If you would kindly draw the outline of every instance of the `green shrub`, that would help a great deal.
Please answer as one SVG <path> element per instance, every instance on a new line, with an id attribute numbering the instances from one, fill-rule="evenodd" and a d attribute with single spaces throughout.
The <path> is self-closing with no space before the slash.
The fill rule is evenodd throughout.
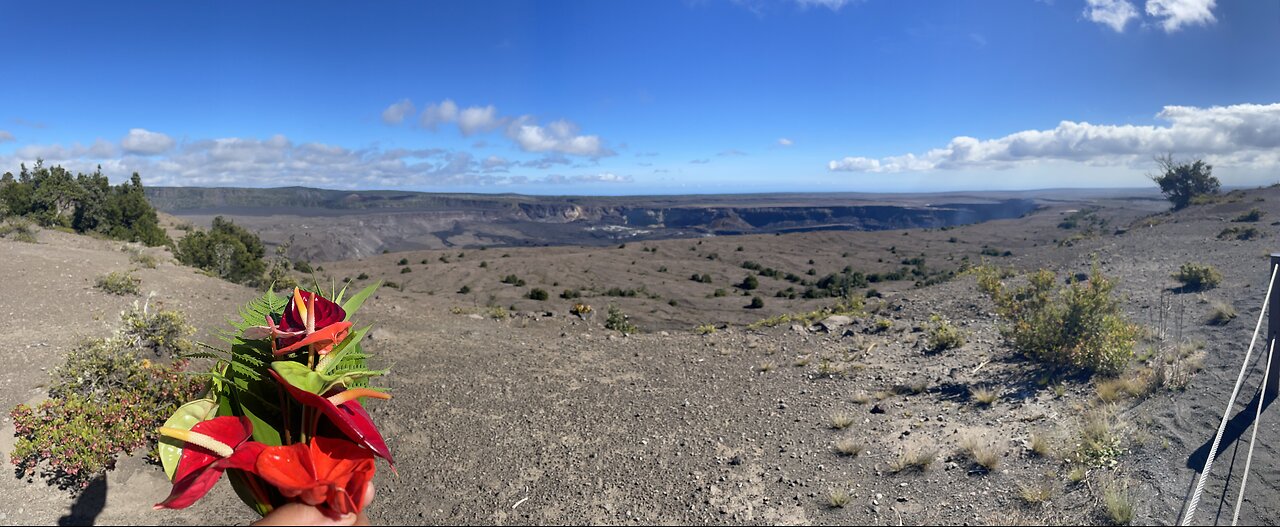
<path id="1" fill-rule="evenodd" d="M 964 346 L 965 340 L 964 334 L 957 328 L 949 322 L 937 315 L 933 315 L 930 320 L 930 324 L 926 332 L 926 348 L 932 352 L 939 352 Z"/>
<path id="2" fill-rule="evenodd" d="M 408 263 L 409 263 L 407 258 L 401 258 L 397 263 L 397 265 L 404 266 L 408 265 Z"/>
<path id="3" fill-rule="evenodd" d="M 1261 220 L 1265 213 L 1256 207 L 1255 207 L 1231 220 L 1233 222 L 1256 222 Z"/>
<path id="4" fill-rule="evenodd" d="M 747 275 L 738 287 L 744 290 L 754 290 L 759 287 L 759 283 L 758 278 L 754 275 Z"/>
<path id="5" fill-rule="evenodd" d="M 31 222 L 24 218 L 17 217 L 10 218 L 2 225 L 0 225 L 0 238 L 6 238 L 21 242 L 32 243 L 36 243 L 37 239 L 35 237 Z"/>
<path id="6" fill-rule="evenodd" d="M 759 309 L 764 307 L 764 302 L 762 298 L 758 296 L 753 296 L 751 303 L 746 308 L 753 309 Z"/>
<path id="7" fill-rule="evenodd" d="M 542 301 L 548 300 L 549 294 L 546 290 L 539 288 L 533 288 L 526 294 L 526 298 L 533 300 Z"/>
<path id="8" fill-rule="evenodd" d="M 215 218 L 210 231 L 194 230 L 179 241 L 176 255 L 179 261 L 184 264 L 199 268 L 228 281 L 250 285 L 258 285 L 262 282 L 266 267 L 264 260 L 265 249 L 259 237 L 251 232 L 220 216 Z"/>
<path id="9" fill-rule="evenodd" d="M 624 334 L 636 333 L 638 330 L 637 326 L 630 322 L 628 316 L 621 311 L 616 305 L 610 304 L 608 308 L 608 315 L 605 324 L 605 328 L 618 331 Z"/>
<path id="10" fill-rule="evenodd" d="M 1210 265 L 1197 264 L 1188 262 L 1183 264 L 1178 271 L 1171 276 L 1182 283 L 1185 290 L 1190 291 L 1201 291 L 1211 289 L 1219 285 L 1222 279 L 1222 275 L 1217 269 Z"/>
<path id="11" fill-rule="evenodd" d="M 1260 230 L 1255 227 L 1246 227 L 1232 226 L 1224 229 L 1217 235 L 1217 239 L 1228 240 L 1240 240 L 1245 241 L 1260 238 L 1264 235 Z"/>
<path id="12" fill-rule="evenodd" d="M 195 332 L 195 328 L 189 325 L 184 314 L 175 310 L 156 309 L 152 310 L 149 301 L 140 308 L 136 302 L 132 308 L 121 313 L 121 328 L 118 336 L 126 346 L 141 351 L 148 351 L 157 356 L 177 359 L 191 352 L 194 346 L 188 338 Z"/>
<path id="13" fill-rule="evenodd" d="M 471 292 L 471 288 L 469 286 L 465 285 L 458 290 L 458 294 L 468 294 Z"/>
<path id="14" fill-rule="evenodd" d="M 1001 330 L 1003 336 L 1020 352 L 1032 359 L 1052 366 L 1075 368 L 1086 372 L 1119 373 L 1132 357 L 1139 328 L 1127 320 L 1113 295 L 1114 283 L 1095 266 L 1087 282 L 1074 281 L 1058 290 L 1056 273 L 1043 269 L 1029 276 L 1027 285 L 1011 289 L 1000 281 L 999 270 L 979 270 L 979 288 L 991 297 L 998 313 L 1007 324 Z"/>
<path id="15" fill-rule="evenodd" d="M 112 338 L 92 340 L 71 351 L 63 364 L 56 369 L 49 393 L 51 398 L 35 406 L 19 405 L 10 414 L 15 426 L 16 443 L 11 458 L 19 473 L 28 477 L 40 476 L 63 489 L 80 489 L 114 465 L 116 456 L 144 447 L 154 450 L 158 429 L 177 407 L 207 389 L 205 378 L 183 374 L 188 363 L 184 360 L 168 365 L 141 358 L 139 353 L 146 350 L 134 346 L 130 336 L 137 332 L 128 325 L 138 314 L 128 311 L 122 318 L 127 325 Z"/>
<path id="16" fill-rule="evenodd" d="M 157 267 L 158 263 L 155 257 L 138 250 L 135 250 L 130 253 L 130 262 L 137 264 L 141 267 L 149 269 L 154 269 Z"/>
<path id="17" fill-rule="evenodd" d="M 513 285 L 518 287 L 522 287 L 527 283 L 522 279 L 513 274 L 509 274 L 501 279 L 501 283 Z"/>
<path id="18" fill-rule="evenodd" d="M 355 278 L 358 280 L 366 280 L 370 278 L 370 276 L 366 273 L 362 272 Z"/>
<path id="19" fill-rule="evenodd" d="M 400 274 L 404 274 L 412 272 L 411 268 L 406 266 L 406 267 L 401 268 L 400 273 Z"/>
<path id="20" fill-rule="evenodd" d="M 581 294 L 579 290 L 575 289 L 564 289 L 560 295 L 560 298 L 567 299 L 573 299 L 580 298 Z"/>
<path id="21" fill-rule="evenodd" d="M 96 281 L 95 286 L 99 289 L 112 294 L 121 295 L 135 295 L 140 293 L 139 285 L 141 280 L 126 272 L 115 271 L 105 275 L 99 276 Z"/>
<path id="22" fill-rule="evenodd" d="M 292 263 L 294 269 L 301 273 L 308 274 L 312 274 L 316 271 L 310 264 L 310 263 L 304 260 L 299 260 Z"/>

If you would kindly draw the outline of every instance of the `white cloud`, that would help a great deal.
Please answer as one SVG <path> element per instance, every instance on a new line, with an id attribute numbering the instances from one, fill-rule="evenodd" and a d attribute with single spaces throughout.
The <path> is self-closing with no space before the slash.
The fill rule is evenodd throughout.
<path id="1" fill-rule="evenodd" d="M 0 143 L 16 140 L 12 133 L 8 132 L 9 131 L 0 130 Z"/>
<path id="2" fill-rule="evenodd" d="M 794 142 L 791 139 L 783 137 L 784 138 L 779 138 L 777 142 L 780 146 L 787 147 L 793 146 Z"/>
<path id="3" fill-rule="evenodd" d="M 795 0 L 798 5 L 805 8 L 816 6 L 825 7 L 830 9 L 833 11 L 837 11 L 846 5 L 852 3 L 852 0 Z"/>
<path id="4" fill-rule="evenodd" d="M 482 161 L 481 166 L 485 171 L 505 171 L 515 163 L 497 155 L 490 155 Z"/>
<path id="5" fill-rule="evenodd" d="M 152 155 L 165 152 L 173 148 L 175 141 L 165 134 L 138 128 L 133 128 L 121 141 L 121 146 L 126 152 L 144 155 Z"/>
<path id="6" fill-rule="evenodd" d="M 1162 19 L 1160 23 L 1162 28 L 1169 33 L 1175 32 L 1184 26 L 1193 25 L 1207 25 L 1217 21 L 1212 12 L 1215 6 L 1216 0 L 1147 0 L 1145 12 L 1151 17 Z"/>
<path id="7" fill-rule="evenodd" d="M 427 106 L 424 110 L 421 116 L 420 121 L 421 126 L 434 130 L 436 129 L 438 125 L 452 122 L 457 119 L 458 111 L 457 105 L 450 99 L 446 99 L 438 104 L 434 103 Z"/>
<path id="8" fill-rule="evenodd" d="M 556 152 L 571 155 L 590 157 L 602 157 L 616 155 L 613 151 L 603 146 L 601 139 L 595 135 L 578 135 L 578 127 L 565 120 L 558 120 L 550 123 L 545 127 L 538 125 L 532 117 L 526 115 L 514 120 L 507 128 L 507 136 L 526 152 Z"/>
<path id="9" fill-rule="evenodd" d="M 382 119 L 384 123 L 392 125 L 397 125 L 403 122 L 406 116 L 414 113 L 415 108 L 412 102 L 406 98 L 387 107 L 382 113 Z"/>
<path id="10" fill-rule="evenodd" d="M 20 147 L 15 151 L 14 156 L 29 161 L 40 159 L 52 161 L 81 158 L 103 158 L 115 156 L 118 152 L 114 144 L 102 139 L 98 139 L 88 147 L 76 142 L 68 148 L 58 144 L 50 145 L 28 145 Z"/>
<path id="11" fill-rule="evenodd" d="M 1127 0 L 1087 0 L 1084 15 L 1090 20 L 1110 27 L 1117 32 L 1123 32 L 1129 21 L 1139 16 L 1138 12 L 1132 3 Z"/>
<path id="12" fill-rule="evenodd" d="M 458 118 L 458 124 L 461 131 L 464 135 L 469 136 L 477 132 L 486 132 L 491 131 L 503 124 L 497 115 L 497 109 L 492 105 L 482 107 L 474 106 L 463 109 Z"/>
<path id="13" fill-rule="evenodd" d="M 633 181 L 632 176 L 626 175 L 620 175 L 605 172 L 607 173 L 567 176 L 555 174 L 547 176 L 540 180 L 536 180 L 535 182 L 554 184 L 593 183 L 629 183 Z"/>
<path id="14" fill-rule="evenodd" d="M 1253 104 L 1208 107 L 1166 106 L 1156 117 L 1170 124 L 1166 126 L 1134 125 L 1098 125 L 1082 122 L 1063 121 L 1054 129 L 1021 131 L 1000 138 L 984 140 L 963 136 L 954 138 L 944 147 L 932 149 L 920 155 L 910 153 L 876 159 L 862 156 L 853 156 L 828 162 L 829 170 L 878 173 L 975 168 L 1009 168 L 1042 161 L 1066 161 L 1099 165 L 1120 166 L 1148 162 L 1152 156 L 1170 152 L 1179 155 L 1202 156 L 1215 165 L 1257 168 L 1280 167 L 1280 103 L 1263 105 Z"/>

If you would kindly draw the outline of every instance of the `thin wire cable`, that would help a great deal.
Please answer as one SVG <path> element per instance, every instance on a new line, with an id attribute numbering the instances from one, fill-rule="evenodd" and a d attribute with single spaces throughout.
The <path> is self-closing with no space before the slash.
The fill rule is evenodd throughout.
<path id="1" fill-rule="evenodd" d="M 1252 457 L 1256 440 L 1257 432 L 1261 425 L 1260 420 L 1260 415 L 1264 405 L 1263 401 L 1273 358 L 1275 346 L 1275 341 L 1273 338 L 1268 353 L 1267 368 L 1264 372 L 1262 384 L 1262 391 L 1260 396 L 1253 423 L 1253 427 L 1243 475 L 1241 482 L 1238 497 L 1234 509 L 1232 523 L 1233 527 L 1237 525 L 1239 515 L 1250 469 Z"/>
<path id="2" fill-rule="evenodd" d="M 1184 515 L 1182 524 L 1184 527 L 1190 525 L 1202 494 L 1207 477 L 1210 472 L 1218 450 L 1230 413 L 1234 405 L 1249 364 L 1249 360 L 1269 304 L 1277 273 L 1280 269 L 1280 265 L 1274 266 L 1265 297 L 1254 332 L 1231 396 L 1228 402 L 1216 434 L 1210 451 Z"/>

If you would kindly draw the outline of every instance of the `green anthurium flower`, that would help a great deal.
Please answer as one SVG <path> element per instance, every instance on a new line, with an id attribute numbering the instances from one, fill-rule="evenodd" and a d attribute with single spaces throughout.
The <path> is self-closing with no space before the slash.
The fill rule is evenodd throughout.
<path id="1" fill-rule="evenodd" d="M 291 361 L 276 361 L 271 363 L 271 368 L 293 387 L 315 394 L 324 394 L 336 387 L 348 388 L 357 380 L 380 375 L 384 372 L 368 370 L 352 371 L 329 375 L 314 371 L 303 364 Z"/>
<path id="2" fill-rule="evenodd" d="M 196 424 L 214 418 L 218 410 L 217 402 L 211 398 L 205 398 L 192 401 L 180 406 L 170 418 L 164 423 L 164 427 L 179 430 L 191 430 Z M 167 477 L 172 480 L 182 453 L 185 442 L 168 437 L 162 436 L 158 442 L 158 453 Z"/>

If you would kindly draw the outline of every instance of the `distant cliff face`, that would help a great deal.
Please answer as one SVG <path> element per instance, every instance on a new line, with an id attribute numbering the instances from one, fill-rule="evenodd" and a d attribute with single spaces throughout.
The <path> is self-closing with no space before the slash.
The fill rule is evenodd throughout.
<path id="1" fill-rule="evenodd" d="M 389 191 L 348 192 L 302 188 L 256 189 L 148 188 L 148 195 L 157 209 L 207 225 L 215 215 L 223 215 L 259 233 L 271 245 L 288 242 L 293 257 L 321 261 L 357 258 L 387 251 L 475 246 L 602 245 L 624 240 L 825 230 L 875 230 L 909 228 L 933 228 L 1022 216 L 1038 207 L 1033 199 L 972 199 L 968 202 L 935 204 L 898 198 L 896 203 L 868 204 L 866 197 L 843 200 L 827 195 L 601 198 L 458 194 L 433 194 Z"/>

